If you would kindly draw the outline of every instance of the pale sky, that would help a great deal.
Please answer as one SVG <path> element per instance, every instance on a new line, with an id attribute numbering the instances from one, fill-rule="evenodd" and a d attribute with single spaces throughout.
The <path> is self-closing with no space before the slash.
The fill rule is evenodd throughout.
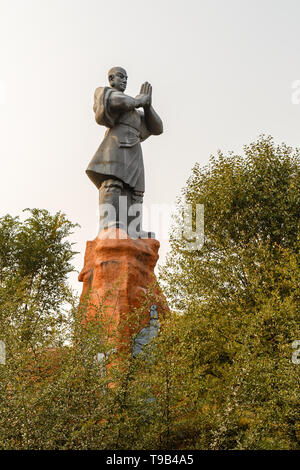
<path id="1" fill-rule="evenodd" d="M 1 165 L 0 178 L 1 214 L 19 215 L 25 207 L 47 208 L 51 213 L 61 210 L 73 221 L 81 225 L 72 238 L 79 253 L 75 261 L 78 271 L 82 268 L 86 240 L 92 240 L 97 234 L 98 193 L 84 172 L 101 141 L 105 130 L 95 123 L 93 111 L 93 94 L 96 87 L 107 85 L 107 71 L 116 64 L 125 67 L 129 76 L 127 93 L 133 96 L 138 94 L 141 83 L 147 80 L 153 85 L 153 105 L 164 121 L 164 134 L 147 140 L 143 145 L 146 176 L 146 204 L 173 204 L 196 162 L 207 163 L 210 155 L 219 149 L 241 151 L 243 145 L 255 140 L 261 133 L 272 134 L 277 142 L 283 141 L 293 146 L 300 146 L 300 105 L 292 104 L 292 84 L 300 78 L 300 0 L 126 0 L 0 0 L 0 145 Z M 163 259 L 168 247 L 167 240 L 162 240 L 161 254 Z M 72 274 L 71 283 L 80 292 L 81 286 Z"/>

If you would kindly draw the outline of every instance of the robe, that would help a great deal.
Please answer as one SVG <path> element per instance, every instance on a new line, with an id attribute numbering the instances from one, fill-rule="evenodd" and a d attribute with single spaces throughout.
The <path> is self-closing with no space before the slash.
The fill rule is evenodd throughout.
<path id="1" fill-rule="evenodd" d="M 111 94 L 117 92 L 113 88 L 107 87 L 96 89 L 95 95 L 94 112 L 97 113 L 97 121 L 99 124 L 107 127 L 104 139 L 95 154 L 88 166 L 86 173 L 96 186 L 99 188 L 104 180 L 112 178 L 118 178 L 132 189 L 143 192 L 145 191 L 145 183 L 143 157 L 142 153 L 141 142 L 151 135 L 146 126 L 144 115 L 143 111 L 135 109 L 128 112 L 121 112 L 117 115 L 110 112 L 110 98 Z"/>

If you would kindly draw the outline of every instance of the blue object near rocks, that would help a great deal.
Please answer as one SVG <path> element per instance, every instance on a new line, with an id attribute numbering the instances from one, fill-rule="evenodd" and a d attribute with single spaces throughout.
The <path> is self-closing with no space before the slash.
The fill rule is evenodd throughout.
<path id="1" fill-rule="evenodd" d="M 150 308 L 150 322 L 149 326 L 143 328 L 137 335 L 134 341 L 133 353 L 134 357 L 138 356 L 143 350 L 143 347 L 151 342 L 153 338 L 157 337 L 158 335 L 160 325 L 159 323 L 157 307 L 154 303 Z"/>

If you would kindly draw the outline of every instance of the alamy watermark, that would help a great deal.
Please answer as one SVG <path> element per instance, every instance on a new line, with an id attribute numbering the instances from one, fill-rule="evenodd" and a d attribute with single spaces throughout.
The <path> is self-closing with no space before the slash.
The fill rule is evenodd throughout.
<path id="1" fill-rule="evenodd" d="M 107 235 L 110 238 L 127 238 L 127 234 L 132 238 L 155 238 L 161 241 L 169 240 L 169 236 L 172 225 L 172 217 L 177 213 L 176 231 L 172 231 L 172 237 L 181 241 L 181 248 L 188 251 L 200 250 L 204 244 L 204 204 L 184 204 L 181 208 L 179 219 L 176 206 L 172 204 L 153 204 L 149 205 L 137 203 L 127 207 L 127 200 L 126 196 L 120 196 L 117 205 L 107 203 L 99 205 L 99 222 L 98 233 L 100 234 L 103 230 L 110 229 Z M 141 226 L 151 227 L 156 233 L 145 232 Z M 117 233 L 113 228 L 119 228 L 123 231 Z"/>
<path id="2" fill-rule="evenodd" d="M 300 103 L 300 80 L 294 80 L 291 85 L 292 90 L 291 95 L 291 100 L 292 104 L 297 105 L 299 105 Z"/>

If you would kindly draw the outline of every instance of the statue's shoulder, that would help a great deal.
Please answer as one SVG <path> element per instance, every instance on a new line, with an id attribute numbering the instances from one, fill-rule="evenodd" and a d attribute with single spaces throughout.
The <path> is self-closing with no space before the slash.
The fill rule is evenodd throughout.
<path id="1" fill-rule="evenodd" d="M 105 86 L 107 87 L 97 87 L 94 93 L 94 100 L 95 104 L 97 100 L 98 103 L 100 99 L 103 103 L 103 101 L 107 94 L 109 94 L 114 91 L 112 88 Z"/>
<path id="2" fill-rule="evenodd" d="M 93 109 L 96 115 L 96 120 L 98 124 L 103 125 L 107 127 L 113 127 L 114 123 L 114 120 L 109 111 L 108 101 L 110 94 L 116 91 L 110 87 L 97 87 L 94 93 L 94 102 Z"/>

